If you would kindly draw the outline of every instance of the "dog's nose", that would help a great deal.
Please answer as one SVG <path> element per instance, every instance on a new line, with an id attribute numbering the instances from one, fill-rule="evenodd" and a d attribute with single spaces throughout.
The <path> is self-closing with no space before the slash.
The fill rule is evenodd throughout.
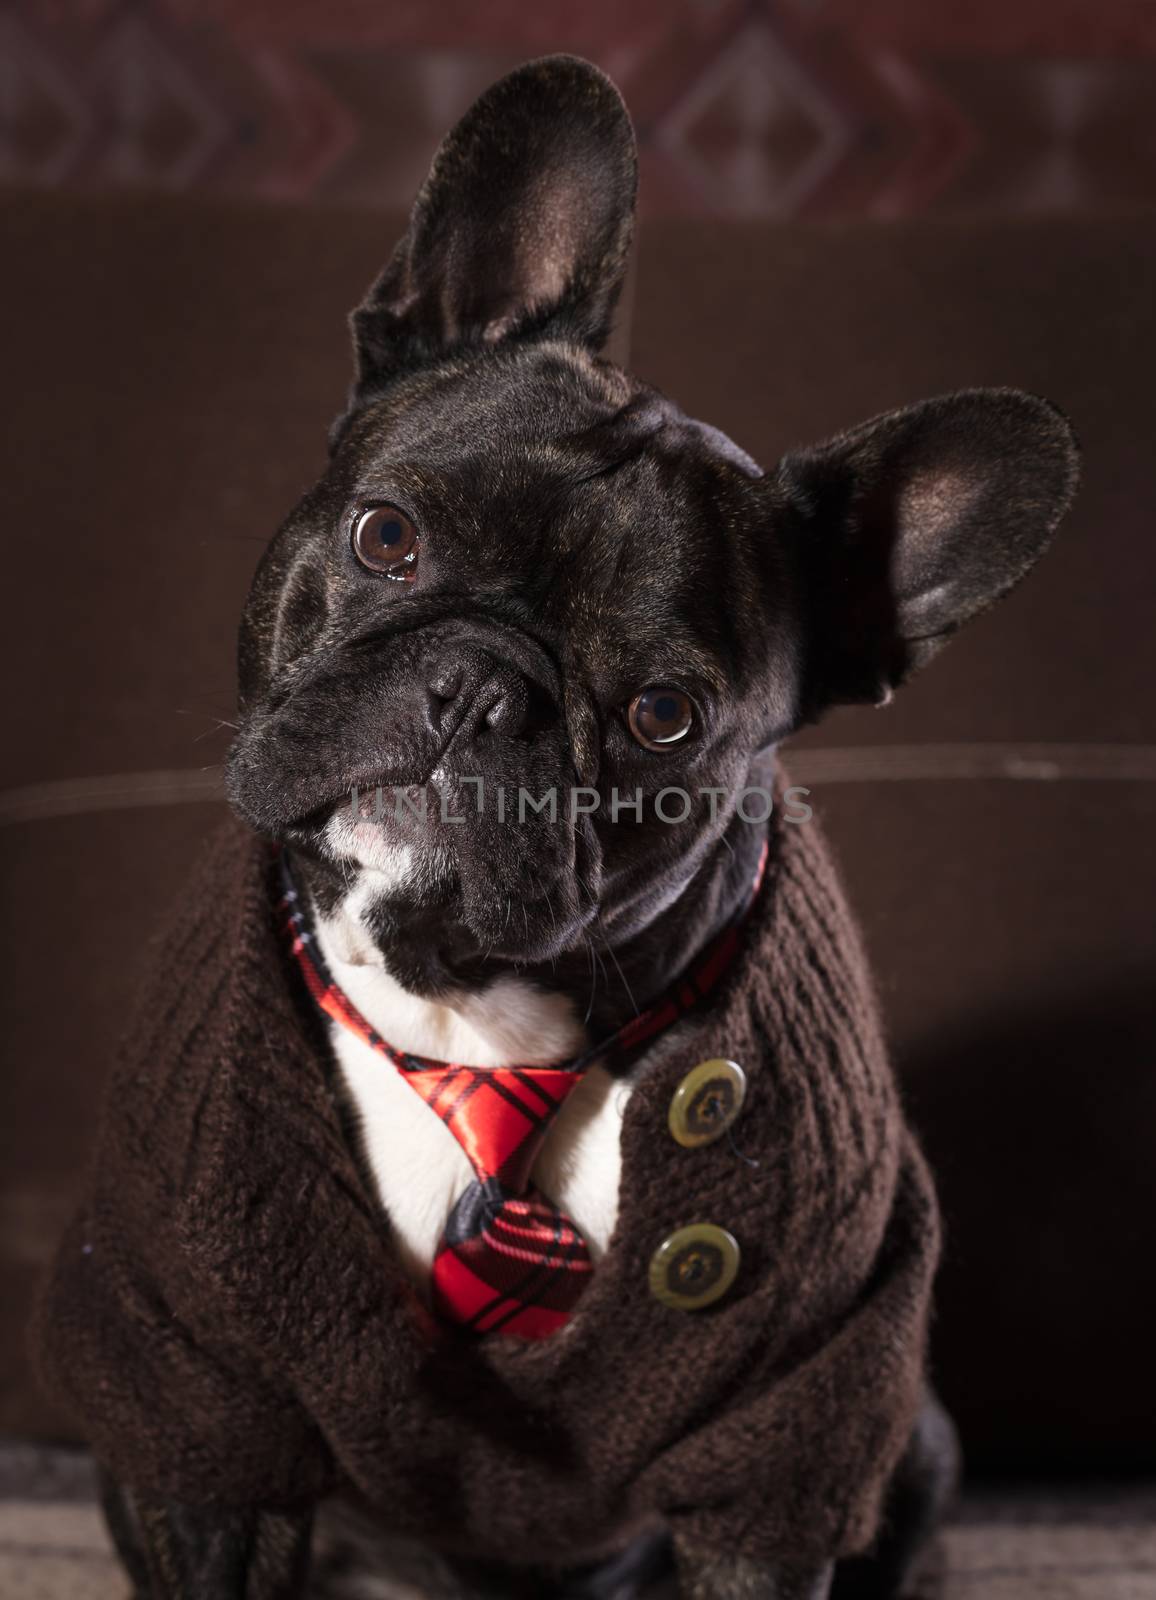
<path id="1" fill-rule="evenodd" d="M 469 671 L 458 662 L 449 661 L 438 664 L 427 678 L 427 713 L 432 729 L 442 733 L 453 727 L 455 732 L 476 734 L 485 728 L 507 737 L 516 737 L 525 731 L 528 723 L 531 697 L 526 679 L 514 669 L 488 662 L 486 670 Z"/>
<path id="2" fill-rule="evenodd" d="M 479 723 L 506 737 L 516 737 L 525 731 L 528 720 L 529 695 L 525 679 L 511 675 L 508 682 L 494 681 L 484 687 L 477 708 Z"/>
<path id="3" fill-rule="evenodd" d="M 464 675 L 462 667 L 456 663 L 443 663 L 436 666 L 428 676 L 427 687 L 432 712 L 440 717 L 440 710 L 455 701 L 462 689 Z"/>

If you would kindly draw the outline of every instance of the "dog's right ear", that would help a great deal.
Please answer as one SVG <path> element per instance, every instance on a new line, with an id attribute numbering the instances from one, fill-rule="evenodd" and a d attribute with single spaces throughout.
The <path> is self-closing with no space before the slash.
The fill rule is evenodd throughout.
<path id="1" fill-rule="evenodd" d="M 636 187 L 636 155 L 632 129 L 620 95 L 601 70 L 575 57 L 555 56 L 528 63 L 487 90 L 444 140 L 413 208 L 408 230 L 353 319 L 357 376 L 350 404 L 355 408 L 374 398 L 395 378 L 424 365 L 507 340 L 546 336 L 600 348 L 608 335 L 630 245 Z"/>

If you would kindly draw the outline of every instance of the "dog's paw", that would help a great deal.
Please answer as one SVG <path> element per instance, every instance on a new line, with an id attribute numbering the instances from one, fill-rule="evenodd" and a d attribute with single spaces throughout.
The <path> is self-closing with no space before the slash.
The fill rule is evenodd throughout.
<path id="1" fill-rule="evenodd" d="M 679 1586 L 679 1600 L 827 1600 L 834 1569 L 828 1564 L 820 1572 L 813 1569 L 802 1570 L 756 1562 L 739 1554 L 716 1550 L 707 1550 L 676 1535 L 674 1540 Z"/>

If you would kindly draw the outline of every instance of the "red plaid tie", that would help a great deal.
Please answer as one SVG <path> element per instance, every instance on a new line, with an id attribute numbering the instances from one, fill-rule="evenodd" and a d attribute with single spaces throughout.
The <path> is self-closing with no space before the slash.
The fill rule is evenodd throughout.
<path id="1" fill-rule="evenodd" d="M 453 1209 L 433 1264 L 434 1301 L 442 1314 L 480 1334 L 497 1331 L 534 1339 L 554 1332 L 566 1321 L 593 1269 L 587 1246 L 570 1221 L 529 1183 L 529 1174 L 552 1120 L 582 1076 L 580 1071 L 551 1067 L 483 1069 L 441 1064 L 403 1072 L 407 1082 L 443 1120 L 462 1146 L 477 1175 Z"/>
<path id="2" fill-rule="evenodd" d="M 477 1175 L 453 1208 L 433 1265 L 434 1294 L 442 1314 L 480 1334 L 496 1332 L 536 1339 L 554 1332 L 566 1321 L 593 1270 L 587 1247 L 572 1223 L 529 1182 L 530 1172 L 554 1117 L 591 1062 L 624 1059 L 704 1000 L 723 976 L 741 943 L 743 924 L 760 886 L 769 854 L 765 842 L 749 897 L 738 916 L 715 936 L 691 968 L 615 1035 L 574 1060 L 559 1065 L 480 1068 L 434 1061 L 398 1050 L 380 1036 L 331 976 L 311 927 L 305 903 L 296 888 L 285 852 L 281 853 L 282 902 L 291 948 L 311 995 L 320 1008 L 389 1060 L 457 1138 Z"/>

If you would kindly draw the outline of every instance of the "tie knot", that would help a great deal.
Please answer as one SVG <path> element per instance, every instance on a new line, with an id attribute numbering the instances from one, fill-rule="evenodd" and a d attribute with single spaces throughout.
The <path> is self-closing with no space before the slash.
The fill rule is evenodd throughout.
<path id="1" fill-rule="evenodd" d="M 472 1182 L 452 1210 L 433 1268 L 434 1302 L 444 1316 L 479 1333 L 504 1332 L 532 1338 L 551 1334 L 565 1322 L 590 1278 L 592 1263 L 587 1246 L 571 1222 L 553 1204 L 532 1187 L 524 1194 L 507 1194 L 497 1179 Z"/>
<path id="2" fill-rule="evenodd" d="M 403 1068 L 403 1076 L 458 1140 L 483 1186 L 495 1179 L 506 1196 L 521 1196 L 528 1187 L 533 1163 L 554 1117 L 583 1075 L 578 1071 L 554 1067 L 477 1068 L 448 1064 L 429 1067 Z"/>

